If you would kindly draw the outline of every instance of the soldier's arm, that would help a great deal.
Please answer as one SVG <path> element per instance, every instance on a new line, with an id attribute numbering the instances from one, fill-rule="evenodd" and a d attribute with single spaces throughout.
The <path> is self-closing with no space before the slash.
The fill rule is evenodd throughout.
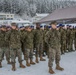
<path id="1" fill-rule="evenodd" d="M 10 40 L 11 31 L 10 31 L 6 33 L 6 40 Z"/>
<path id="2" fill-rule="evenodd" d="M 45 41 L 48 45 L 49 43 L 50 40 L 48 40 L 52 37 L 50 36 L 51 32 L 48 31 L 45 35 Z"/>

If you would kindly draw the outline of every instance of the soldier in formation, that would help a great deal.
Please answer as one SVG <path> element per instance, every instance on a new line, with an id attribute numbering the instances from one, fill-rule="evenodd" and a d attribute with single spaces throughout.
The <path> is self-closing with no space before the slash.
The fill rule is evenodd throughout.
<path id="1" fill-rule="evenodd" d="M 60 66 L 60 58 L 61 54 L 60 47 L 61 47 L 60 40 L 60 33 L 57 29 L 56 24 L 57 26 L 56 22 L 53 22 L 51 23 L 52 29 L 46 33 L 46 37 L 45 40 L 49 46 L 49 60 L 48 64 L 49 68 L 49 73 L 54 74 L 55 73 L 53 69 L 53 64 L 55 58 L 56 68 L 58 70 L 63 71 L 65 69 L 61 67 Z"/>
<path id="2" fill-rule="evenodd" d="M 6 26 L 4 25 L 0 26 L 0 69 L 2 66 L 2 61 L 4 57 L 5 54 L 7 62 L 7 63 L 12 65 L 12 70 L 15 71 L 16 69 L 15 62 L 16 64 L 16 57 L 18 57 L 19 64 L 20 68 L 25 68 L 25 67 L 22 63 L 23 59 L 22 58 L 22 53 L 24 57 L 24 59 L 26 62 L 26 66 L 30 67 L 32 65 L 36 65 L 34 64 L 39 63 L 39 59 L 40 57 L 40 61 L 45 61 L 44 56 L 45 55 L 47 55 L 49 59 L 49 64 L 48 62 L 49 69 L 49 73 L 53 74 L 54 73 L 55 73 L 53 69 L 53 62 L 55 58 L 56 68 L 58 70 L 62 71 L 65 69 L 61 67 L 60 66 L 60 58 L 61 54 L 65 54 L 66 52 L 70 52 L 74 51 L 73 46 L 74 44 L 75 48 L 76 51 L 76 27 L 74 28 L 73 26 L 67 25 L 65 29 L 65 25 L 59 24 L 61 25 L 57 25 L 57 23 L 56 22 L 52 22 L 50 26 L 45 25 L 43 30 L 43 26 L 41 26 L 38 22 L 36 25 L 36 29 L 34 29 L 34 26 L 26 25 L 27 26 L 22 26 L 18 28 L 16 23 L 12 23 L 11 26 Z M 35 61 L 33 61 L 34 51 L 35 53 Z"/>

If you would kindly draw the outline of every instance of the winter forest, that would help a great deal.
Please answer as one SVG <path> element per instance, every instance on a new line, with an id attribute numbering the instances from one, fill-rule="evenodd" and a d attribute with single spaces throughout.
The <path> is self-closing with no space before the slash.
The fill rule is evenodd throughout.
<path id="1" fill-rule="evenodd" d="M 55 10 L 59 8 L 63 8 L 71 6 L 75 6 L 76 5 L 76 1 L 74 0 L 0 0 L 0 12 L 5 12 L 17 14 L 21 16 L 25 14 L 26 15 L 32 17 L 37 13 L 50 13 Z"/>

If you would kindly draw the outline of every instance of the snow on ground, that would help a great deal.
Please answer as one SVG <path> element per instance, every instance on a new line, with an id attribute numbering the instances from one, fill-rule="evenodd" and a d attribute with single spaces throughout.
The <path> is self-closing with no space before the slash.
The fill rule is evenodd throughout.
<path id="1" fill-rule="evenodd" d="M 4 60 L 2 64 L 3 66 L 3 68 L 0 68 L 0 75 L 51 75 L 51 74 L 48 73 L 48 60 L 46 56 L 46 61 L 42 62 L 40 60 L 40 63 L 35 65 L 30 66 L 32 67 L 27 67 L 24 69 L 19 68 L 19 64 L 17 61 L 16 64 L 17 70 L 15 72 L 11 71 L 11 65 L 7 65 L 7 62 Z M 52 75 L 56 75 L 76 75 L 76 52 L 71 52 L 69 53 L 64 54 L 66 55 L 62 55 L 61 63 L 60 61 L 62 68 L 63 66 L 65 70 L 63 71 L 62 72 L 55 69 L 55 63 L 53 68 L 55 72 L 56 73 Z M 23 63 L 25 64 L 25 60 Z"/>

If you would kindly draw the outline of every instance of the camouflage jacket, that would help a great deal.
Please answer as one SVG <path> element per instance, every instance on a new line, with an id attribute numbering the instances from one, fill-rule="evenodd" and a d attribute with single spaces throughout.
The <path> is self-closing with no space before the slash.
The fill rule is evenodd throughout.
<path id="1" fill-rule="evenodd" d="M 25 37 L 26 33 L 26 31 L 25 30 L 21 30 L 20 32 L 21 36 L 21 42 L 24 42 Z"/>
<path id="2" fill-rule="evenodd" d="M 37 29 L 35 30 L 34 31 L 34 44 L 38 44 L 43 42 L 43 30 Z"/>
<path id="3" fill-rule="evenodd" d="M 66 41 L 66 30 L 65 29 L 61 29 L 60 34 L 61 43 L 62 41 Z"/>
<path id="4" fill-rule="evenodd" d="M 10 48 L 15 49 L 20 49 L 21 47 L 21 41 L 20 43 L 21 39 L 21 36 L 19 31 L 17 30 L 13 30 L 13 28 L 10 32 L 9 36 L 10 44 Z"/>
<path id="5" fill-rule="evenodd" d="M 4 31 L 0 31 L 0 47 L 3 47 L 1 48 L 5 47 L 9 47 L 9 41 L 7 35 L 8 33 Z"/>
<path id="6" fill-rule="evenodd" d="M 75 33 L 73 29 L 71 29 L 70 38 L 70 40 L 74 40 L 75 36 Z"/>
<path id="7" fill-rule="evenodd" d="M 50 30 L 46 33 L 46 35 L 45 40 L 48 45 L 52 48 L 56 48 L 61 46 L 60 43 L 60 32 L 58 30 L 54 29 Z"/>
<path id="8" fill-rule="evenodd" d="M 33 34 L 31 30 L 31 32 L 27 31 L 26 32 L 24 36 L 24 42 L 25 48 L 29 49 L 33 49 Z"/>

